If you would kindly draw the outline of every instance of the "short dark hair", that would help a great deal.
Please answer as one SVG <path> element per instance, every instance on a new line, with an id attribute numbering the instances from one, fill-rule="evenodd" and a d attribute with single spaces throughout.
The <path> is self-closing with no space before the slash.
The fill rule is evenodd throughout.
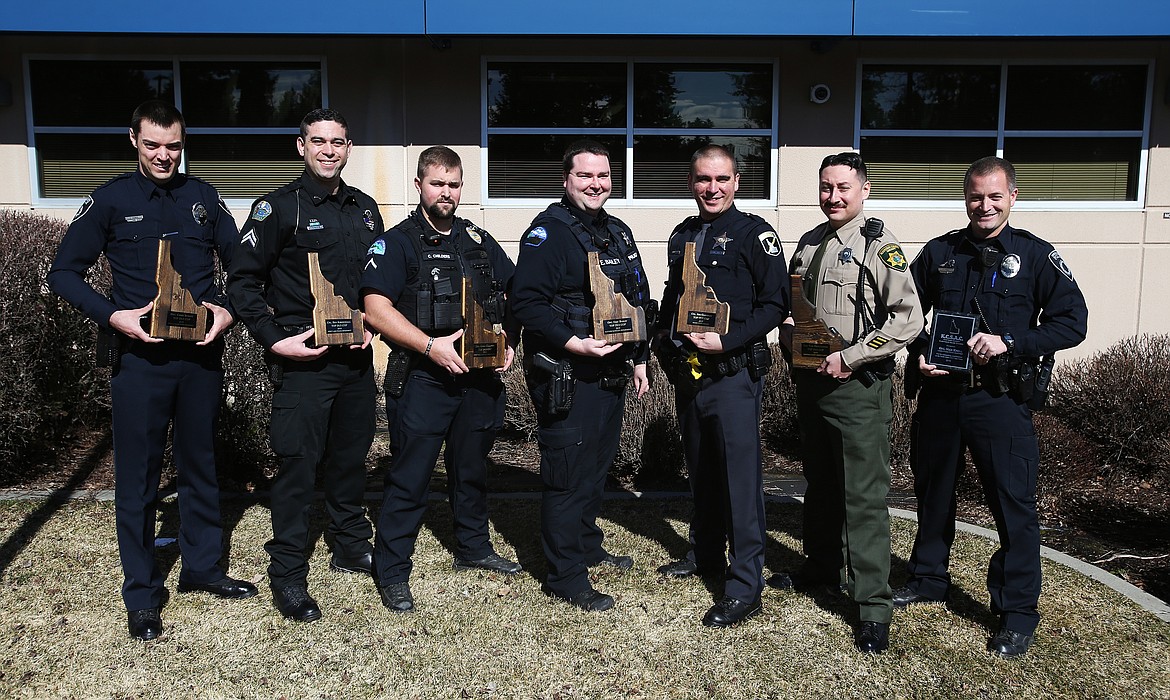
<path id="1" fill-rule="evenodd" d="M 868 174 L 866 165 L 860 154 L 853 152 L 843 152 L 836 154 L 827 156 L 822 160 L 818 174 L 823 173 L 824 169 L 834 166 L 844 165 L 855 171 L 858 175 L 860 182 L 863 184 L 868 181 Z"/>
<path id="2" fill-rule="evenodd" d="M 141 125 L 144 120 L 162 127 L 169 127 L 177 123 L 180 125 L 182 138 L 185 142 L 186 134 L 185 121 L 180 111 L 173 105 L 161 100 L 152 99 L 142 103 L 133 111 L 130 127 L 133 133 L 137 136 L 141 131 Z"/>
<path id="3" fill-rule="evenodd" d="M 730 148 L 722 145 L 712 144 L 708 144 L 696 150 L 692 156 L 690 163 L 690 172 L 693 173 L 695 165 L 701 159 L 722 157 L 726 158 L 732 163 L 733 171 L 733 175 L 738 173 L 738 163 Z"/>
<path id="4" fill-rule="evenodd" d="M 348 139 L 348 124 L 344 116 L 339 112 L 335 110 L 327 108 L 318 108 L 307 113 L 300 123 L 300 134 L 302 139 L 307 137 L 309 126 L 315 123 L 325 121 L 333 121 L 340 125 L 345 131 Z"/>
<path id="5" fill-rule="evenodd" d="M 419 156 L 417 168 L 417 177 L 421 180 L 428 167 L 437 166 L 448 170 L 459 169 L 461 173 L 463 169 L 460 156 L 455 151 L 448 147 L 439 145 L 427 148 Z"/>
<path id="6" fill-rule="evenodd" d="M 988 156 L 977 160 L 969 166 L 964 176 L 963 187 L 965 193 L 972 178 L 986 176 L 996 171 L 1002 171 L 1005 175 L 1010 190 L 1017 190 L 1016 173 L 1013 164 L 1006 160 L 995 156 Z"/>
<path id="7" fill-rule="evenodd" d="M 584 153 L 606 157 L 608 159 L 610 154 L 607 148 L 599 142 L 591 139 L 580 139 L 569 144 L 564 153 L 563 160 L 563 174 L 568 175 L 572 170 L 574 158 L 578 155 Z"/>

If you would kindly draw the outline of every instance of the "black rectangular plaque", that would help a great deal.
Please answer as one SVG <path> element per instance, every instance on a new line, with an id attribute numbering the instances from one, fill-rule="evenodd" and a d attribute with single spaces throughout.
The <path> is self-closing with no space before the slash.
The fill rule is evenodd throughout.
<path id="1" fill-rule="evenodd" d="M 175 311 L 167 311 L 166 318 L 166 326 L 182 328 L 196 328 L 198 316 L 194 313 Z"/>
<path id="2" fill-rule="evenodd" d="M 634 326 L 633 319 L 629 317 L 624 317 L 620 318 L 603 319 L 602 323 L 604 335 L 631 333 L 634 331 Z"/>
<path id="3" fill-rule="evenodd" d="M 979 319 L 973 315 L 955 312 L 936 310 L 932 321 L 930 340 L 926 362 L 941 369 L 960 372 L 969 372 L 971 368 L 971 355 L 967 343 L 976 332 Z"/>
<path id="4" fill-rule="evenodd" d="M 341 333 L 350 334 L 354 333 L 354 326 L 352 318 L 332 319 L 327 318 L 325 321 L 325 327 L 326 333 L 330 334 Z"/>
<path id="5" fill-rule="evenodd" d="M 688 311 L 686 317 L 687 324 L 695 326 L 699 326 L 709 328 L 713 328 L 716 323 L 716 314 L 714 313 L 699 311 Z"/>

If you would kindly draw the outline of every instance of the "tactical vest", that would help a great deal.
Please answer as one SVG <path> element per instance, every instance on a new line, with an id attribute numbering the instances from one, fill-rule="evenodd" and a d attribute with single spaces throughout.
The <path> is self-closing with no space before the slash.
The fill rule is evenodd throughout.
<path id="1" fill-rule="evenodd" d="M 473 292 L 481 303 L 494 292 L 494 278 L 489 255 L 481 240 L 477 242 L 466 232 L 461 232 L 454 225 L 450 235 L 436 235 L 418 212 L 414 212 L 407 220 L 395 227 L 406 235 L 414 247 L 419 267 L 410 266 L 407 279 L 396 307 L 407 320 L 424 332 L 437 333 L 451 333 L 463 327 L 462 306 L 462 289 L 464 276 L 471 279 Z"/>
<path id="2" fill-rule="evenodd" d="M 560 204 L 553 204 L 533 221 L 534 227 L 550 219 L 567 225 L 585 252 L 597 252 L 601 269 L 606 276 L 613 280 L 615 292 L 622 293 L 631 305 L 642 307 L 651 299 L 648 281 L 644 272 L 640 256 L 628 227 L 616 217 L 608 216 L 607 224 L 609 245 L 603 250 L 596 242 L 585 225 Z M 579 306 L 585 306 L 585 293 L 582 289 L 557 293 L 570 303 Z"/>

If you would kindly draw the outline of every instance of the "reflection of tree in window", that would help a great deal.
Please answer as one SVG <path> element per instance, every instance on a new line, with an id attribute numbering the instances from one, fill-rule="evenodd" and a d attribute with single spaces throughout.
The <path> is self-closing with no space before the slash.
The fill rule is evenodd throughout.
<path id="1" fill-rule="evenodd" d="M 564 63 L 543 64 L 505 63 L 492 65 L 488 70 L 489 93 L 489 122 L 491 126 L 565 128 L 625 127 L 625 72 L 622 64 Z"/>
<path id="2" fill-rule="evenodd" d="M 250 127 L 296 126 L 306 112 L 321 105 L 320 72 L 319 67 L 308 68 L 294 65 L 274 66 L 270 63 L 184 63 L 182 69 L 184 108 L 189 126 L 227 126 Z"/>
<path id="3" fill-rule="evenodd" d="M 147 99 L 174 100 L 172 71 L 169 62 L 162 63 L 119 61 L 69 61 L 33 60 L 29 65 L 35 125 L 40 126 L 115 126 L 125 128 L 132 108 Z"/>
<path id="4" fill-rule="evenodd" d="M 957 66 L 942 68 L 883 67 L 864 70 L 862 81 L 862 129 L 896 128 L 901 129 L 995 129 L 998 117 L 999 85 L 999 66 Z"/>

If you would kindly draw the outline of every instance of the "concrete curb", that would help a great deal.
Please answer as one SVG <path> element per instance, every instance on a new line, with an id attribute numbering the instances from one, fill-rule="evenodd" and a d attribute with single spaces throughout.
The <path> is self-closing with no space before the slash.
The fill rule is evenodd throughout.
<path id="1" fill-rule="evenodd" d="M 1129 599 L 1164 622 L 1170 623 L 1170 605 L 1158 598 L 1092 564 L 1082 561 L 1057 550 L 1041 546 L 1041 556 L 1072 569 L 1085 576 L 1101 583 Z M 59 491 L 29 491 L 0 491 L 0 501 L 46 500 L 51 499 L 113 501 L 114 493 L 110 490 L 79 490 L 63 494 Z M 766 500 L 781 503 L 803 503 L 804 479 L 770 480 L 767 486 Z M 689 498 L 689 492 L 616 492 L 606 491 L 606 500 L 665 500 Z M 995 531 L 957 520 L 955 529 L 999 542 L 999 537 Z M 540 498 L 540 492 L 489 493 L 490 498 L 510 500 L 535 500 Z M 890 507 L 890 513 L 896 517 L 917 522 L 917 514 L 913 511 Z M 263 491 L 246 494 L 227 494 L 229 498 L 259 500 L 266 495 Z M 366 500 L 379 500 L 381 492 L 367 492 Z M 430 493 L 430 500 L 445 500 L 444 494 Z"/>

